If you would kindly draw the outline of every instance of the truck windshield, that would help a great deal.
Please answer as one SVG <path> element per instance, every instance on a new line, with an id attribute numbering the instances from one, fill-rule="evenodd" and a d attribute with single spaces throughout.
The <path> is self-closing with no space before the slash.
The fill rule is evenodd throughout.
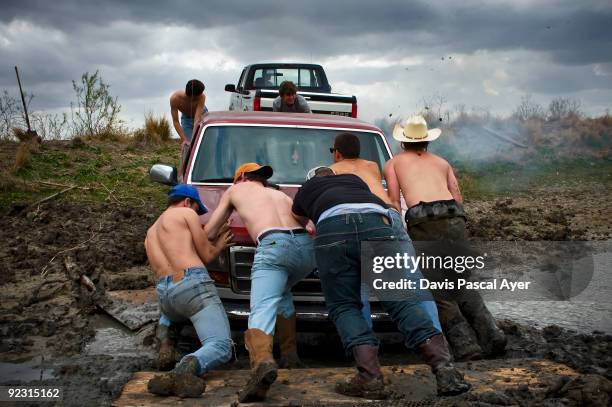
<path id="1" fill-rule="evenodd" d="M 247 162 L 255 162 L 272 166 L 275 175 L 269 181 L 276 184 L 302 184 L 308 171 L 313 167 L 333 164 L 333 158 L 330 152 L 335 136 L 345 130 L 329 130 L 310 128 L 296 128 L 253 126 L 211 126 L 206 129 L 195 160 L 191 175 L 191 182 L 232 182 L 235 170 L 240 165 Z M 385 162 L 390 158 L 381 135 L 373 132 L 353 132 L 360 138 L 361 158 L 376 162 L 381 170 Z"/>

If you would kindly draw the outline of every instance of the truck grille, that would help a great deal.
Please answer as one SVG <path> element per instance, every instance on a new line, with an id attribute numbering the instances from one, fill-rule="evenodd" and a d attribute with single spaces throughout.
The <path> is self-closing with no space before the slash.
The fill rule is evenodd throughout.
<path id="1" fill-rule="evenodd" d="M 249 294 L 251 287 L 250 274 L 251 276 L 251 269 L 254 259 L 255 247 L 243 246 L 234 246 L 230 248 L 230 267 L 231 287 L 234 292 L 241 294 Z M 320 282 L 316 268 L 312 273 L 293 287 L 292 292 L 294 295 L 307 296 L 320 296 L 322 295 Z"/>

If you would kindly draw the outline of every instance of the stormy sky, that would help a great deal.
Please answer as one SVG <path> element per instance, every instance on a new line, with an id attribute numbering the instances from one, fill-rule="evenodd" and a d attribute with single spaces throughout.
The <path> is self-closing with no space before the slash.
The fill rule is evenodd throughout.
<path id="1" fill-rule="evenodd" d="M 459 105 L 487 109 L 498 114 L 510 114 L 523 96 L 530 93 L 535 101 L 545 105 L 555 96 L 579 99 L 586 114 L 601 115 L 612 105 L 612 2 L 606 1 L 513 0 L 509 1 L 440 1 L 432 2 L 351 0 L 323 1 L 208 1 L 182 0 L 162 2 L 148 1 L 2 1 L 0 8 L 0 88 L 18 96 L 13 66 L 18 64 L 26 90 L 35 94 L 33 110 L 67 111 L 74 96 L 71 81 L 98 69 L 123 107 L 122 116 L 130 127 L 139 126 L 145 113 L 169 114 L 168 95 L 193 77 L 205 82 L 209 110 L 225 110 L 230 96 L 223 90 L 226 83 L 235 83 L 244 65 L 259 62 L 310 62 L 323 64 L 334 92 L 352 94 L 358 97 L 360 117 L 369 121 L 391 114 L 406 115 L 419 110 L 425 100 L 441 96 L 450 110 Z"/>

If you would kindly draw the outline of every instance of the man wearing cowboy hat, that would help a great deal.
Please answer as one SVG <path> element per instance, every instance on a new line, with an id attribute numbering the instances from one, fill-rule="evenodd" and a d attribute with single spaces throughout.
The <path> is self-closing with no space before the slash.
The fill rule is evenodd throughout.
<path id="1" fill-rule="evenodd" d="M 266 187 L 267 181 L 273 174 L 273 169 L 269 166 L 262 166 L 256 163 L 245 163 L 236 170 L 233 185 L 224 194 L 206 226 L 206 230 L 210 237 L 215 236 L 234 210 L 239 214 L 250 236 L 257 244 L 251 275 L 250 313 L 248 323 L 248 329 L 243 337 L 250 357 L 252 372 L 250 379 L 239 395 L 240 403 L 264 400 L 268 389 L 277 378 L 277 366 L 272 355 L 273 337 L 278 314 L 278 320 L 293 318 L 293 332 L 295 328 L 295 312 L 291 288 L 315 269 L 312 240 L 305 228 L 306 222 L 300 224 L 292 214 L 292 199 L 281 191 Z M 281 341 L 281 354 L 284 346 Z"/>
<path id="2" fill-rule="evenodd" d="M 409 208 L 405 215 L 409 236 L 416 241 L 446 241 L 463 242 L 456 245 L 447 245 L 443 247 L 457 249 L 459 254 L 465 247 L 460 246 L 466 242 L 465 215 L 462 204 L 463 200 L 456 177 L 450 164 L 442 158 L 427 151 L 428 143 L 435 140 L 441 135 L 441 129 L 428 129 L 425 119 L 421 116 L 412 116 L 402 126 L 399 122 L 394 128 L 393 138 L 401 142 L 402 152 L 386 163 L 384 170 L 390 196 L 394 203 L 399 203 L 401 192 Z M 463 290 L 452 292 L 434 290 L 440 321 L 457 360 L 479 358 L 483 352 L 486 357 L 503 353 L 506 345 L 506 338 L 495 322 L 478 292 L 474 290 Z M 426 278 L 436 280 L 446 277 L 457 277 L 447 275 L 443 276 L 436 270 L 423 269 Z M 431 250 L 438 250 L 442 245 L 428 245 Z"/>

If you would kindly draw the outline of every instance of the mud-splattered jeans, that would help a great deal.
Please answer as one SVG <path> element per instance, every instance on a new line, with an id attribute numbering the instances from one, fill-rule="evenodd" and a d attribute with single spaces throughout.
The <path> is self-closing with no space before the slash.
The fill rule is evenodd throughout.
<path id="1" fill-rule="evenodd" d="M 168 321 L 177 323 L 191 321 L 199 337 L 202 347 L 195 352 L 186 356 L 195 356 L 199 363 L 199 375 L 203 374 L 230 360 L 232 353 L 232 343 L 229 322 L 213 281 L 209 276 L 205 267 L 194 267 L 185 270 L 184 277 L 181 281 L 174 283 L 171 276 L 167 276 L 160 279 L 156 288 L 158 300 L 162 314 L 161 325 Z"/>

